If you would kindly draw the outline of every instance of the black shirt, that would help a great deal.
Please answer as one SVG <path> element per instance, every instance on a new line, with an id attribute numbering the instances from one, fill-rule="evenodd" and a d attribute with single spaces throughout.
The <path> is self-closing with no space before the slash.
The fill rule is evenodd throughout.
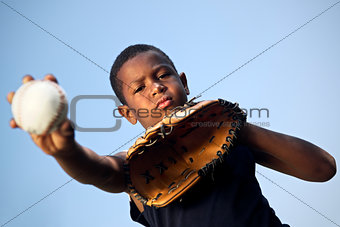
<path id="1" fill-rule="evenodd" d="M 189 227 L 193 226 L 198 227 L 221 227 L 269 227 L 284 226 L 276 216 L 274 211 L 269 205 L 267 200 L 262 194 L 260 187 L 255 177 L 255 163 L 253 154 L 249 148 L 242 146 L 238 146 L 229 154 L 222 166 L 215 170 L 214 175 L 204 178 L 182 197 L 165 207 L 159 208 L 144 206 L 144 212 L 140 213 L 134 203 L 130 202 L 131 207 L 130 213 L 133 220 L 146 226 L 159 227 Z"/>

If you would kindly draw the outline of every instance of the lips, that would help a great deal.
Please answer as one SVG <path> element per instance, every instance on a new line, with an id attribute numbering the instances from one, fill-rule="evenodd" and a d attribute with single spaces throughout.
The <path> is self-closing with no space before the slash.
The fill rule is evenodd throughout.
<path id="1" fill-rule="evenodd" d="M 156 108 L 163 109 L 164 109 L 171 105 L 172 103 L 172 98 L 168 96 L 164 96 L 159 100 L 158 101 L 156 105 Z"/>

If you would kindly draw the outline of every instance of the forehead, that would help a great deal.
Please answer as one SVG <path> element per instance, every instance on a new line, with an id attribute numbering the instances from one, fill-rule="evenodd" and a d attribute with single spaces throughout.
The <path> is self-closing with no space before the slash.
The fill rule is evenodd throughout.
<path id="1" fill-rule="evenodd" d="M 124 63 L 118 73 L 118 78 L 124 82 L 128 82 L 129 79 L 132 79 L 137 76 L 141 76 L 142 74 L 147 73 L 151 71 L 156 67 L 162 65 L 167 66 L 173 68 L 169 61 L 166 57 L 159 53 L 155 51 L 145 51 L 147 52 L 140 53 L 135 56 Z"/>

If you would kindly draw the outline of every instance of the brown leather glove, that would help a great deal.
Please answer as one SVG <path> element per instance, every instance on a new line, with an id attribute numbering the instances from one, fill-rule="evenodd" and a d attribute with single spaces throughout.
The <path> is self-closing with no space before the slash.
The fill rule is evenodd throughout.
<path id="1" fill-rule="evenodd" d="M 216 166 L 221 164 L 230 151 L 236 141 L 236 137 L 246 120 L 246 115 L 236 104 L 221 99 L 210 101 L 204 101 L 197 103 L 189 102 L 185 106 L 179 107 L 170 114 L 166 116 L 156 125 L 146 130 L 145 135 L 137 139 L 135 144 L 128 150 L 125 167 L 129 192 L 144 204 L 157 207 L 162 207 L 167 205 L 182 195 L 202 177 L 213 171 Z"/>

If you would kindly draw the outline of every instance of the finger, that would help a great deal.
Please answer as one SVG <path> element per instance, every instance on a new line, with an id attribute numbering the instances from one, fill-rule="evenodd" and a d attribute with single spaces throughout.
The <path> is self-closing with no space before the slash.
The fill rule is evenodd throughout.
<path id="1" fill-rule="evenodd" d="M 22 80 L 22 83 L 26 83 L 33 80 L 35 79 L 30 75 L 25 75 Z"/>
<path id="2" fill-rule="evenodd" d="M 10 123 L 10 127 L 13 128 L 18 128 L 19 127 L 13 118 L 12 120 L 11 118 L 9 125 Z"/>
<path id="3" fill-rule="evenodd" d="M 56 83 L 58 83 L 58 82 L 56 78 L 53 74 L 47 74 L 46 76 L 45 74 L 44 80 L 48 80 L 52 81 Z"/>
<path id="4" fill-rule="evenodd" d="M 15 92 L 11 91 L 13 92 L 9 92 L 7 95 L 7 100 L 11 105 Z"/>
<path id="5" fill-rule="evenodd" d="M 30 135 L 32 139 L 36 144 L 38 146 L 46 153 L 48 154 L 48 145 L 46 144 L 46 140 L 47 136 L 42 136 L 35 134 L 31 134 L 30 132 Z"/>

